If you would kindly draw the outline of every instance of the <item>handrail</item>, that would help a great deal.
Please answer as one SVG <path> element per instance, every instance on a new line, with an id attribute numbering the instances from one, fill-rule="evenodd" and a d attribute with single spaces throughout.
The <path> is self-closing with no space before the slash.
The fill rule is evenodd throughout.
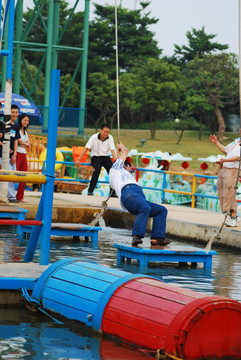
<path id="1" fill-rule="evenodd" d="M 214 196 L 196 193 L 196 178 L 206 178 L 217 179 L 217 176 L 205 175 L 195 174 L 191 173 L 174 171 L 170 171 L 154 169 L 148 169 L 136 167 L 132 167 L 132 170 L 136 171 L 136 178 L 138 182 L 138 180 L 140 171 L 147 172 L 159 173 L 163 173 L 163 180 L 162 187 L 158 188 L 142 186 L 142 189 L 160 191 L 164 192 L 163 193 L 162 199 L 165 203 L 165 193 L 174 193 L 178 194 L 191 196 L 191 207 L 195 209 L 195 201 L 196 197 L 204 197 L 218 199 L 218 196 Z M 180 175 L 184 177 L 192 177 L 192 188 L 190 192 L 171 189 L 166 188 L 166 174 L 173 175 Z M 89 183 L 91 180 L 77 179 L 69 179 L 68 177 L 67 181 L 72 181 L 85 183 Z M 55 163 L 59 163 L 71 165 L 75 165 L 75 162 L 57 161 Z M 55 181 L 66 181 L 66 178 L 55 178 Z M 98 181 L 99 184 L 108 184 L 108 181 Z M 81 165 L 90 166 L 92 165 L 89 163 L 81 163 Z M 44 163 L 43 166 L 44 169 Z"/>
<path id="2" fill-rule="evenodd" d="M 172 171 L 153 169 L 148 169 L 136 167 L 131 168 L 136 172 L 136 179 L 138 182 L 140 171 L 144 172 L 161 173 L 163 174 L 163 178 L 162 187 L 158 188 L 142 186 L 143 189 L 149 190 L 162 191 L 162 201 L 165 202 L 165 193 L 174 193 L 184 195 L 191 196 L 191 207 L 195 209 L 195 201 L 197 197 L 203 197 L 213 199 L 218 199 L 218 196 L 202 194 L 197 193 L 196 190 L 197 182 L 195 181 L 199 178 L 213 179 L 217 179 L 217 176 L 196 174 L 184 172 Z M 167 188 L 167 184 L 166 177 L 168 175 L 180 175 L 184 177 L 192 177 L 192 186 L 190 192 Z M 64 181 L 83 183 L 86 184 L 90 182 L 90 180 L 84 179 L 79 179 L 81 178 L 76 179 L 68 178 L 68 179 L 61 177 L 62 178 L 55 177 L 55 181 L 59 182 Z M 55 164 L 75 165 L 75 162 L 65 161 L 56 161 Z M 99 184 L 108 184 L 108 181 L 98 181 Z M 81 165 L 86 166 L 91 166 L 91 163 L 81 163 Z M 46 159 L 43 163 L 43 173 L 46 165 Z M 29 159 L 29 162 L 35 162 L 33 161 L 39 162 L 39 160 Z M 241 199 L 236 201 L 241 202 Z"/>

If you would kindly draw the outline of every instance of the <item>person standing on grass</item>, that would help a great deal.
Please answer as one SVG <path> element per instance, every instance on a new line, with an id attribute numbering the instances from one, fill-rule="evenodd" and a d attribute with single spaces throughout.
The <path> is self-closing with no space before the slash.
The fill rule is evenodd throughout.
<path id="1" fill-rule="evenodd" d="M 24 113 L 19 116 L 18 122 L 20 137 L 17 149 L 17 157 L 16 164 L 17 170 L 22 171 L 28 171 L 27 158 L 27 151 L 29 148 L 30 144 L 29 142 L 28 131 L 27 131 L 29 123 L 29 118 L 26 113 L 25 115 Z M 24 195 L 25 183 L 19 183 L 17 192 L 16 197 L 17 201 L 24 202 L 23 197 L 24 199 Z"/>
<path id="2" fill-rule="evenodd" d="M 149 217 L 153 217 L 153 222 L 151 234 L 151 245 L 155 246 L 158 245 L 167 245 L 172 241 L 165 239 L 165 237 L 167 210 L 164 206 L 147 201 L 141 188 L 131 174 L 131 164 L 126 159 L 129 151 L 121 142 L 117 146 L 117 159 L 110 170 L 109 177 L 110 185 L 115 191 L 120 200 L 122 207 L 130 213 L 136 216 L 132 233 L 133 238 L 132 241 L 132 245 L 135 246 L 142 243 L 142 238 L 144 238 Z"/>
<path id="3" fill-rule="evenodd" d="M 229 227 L 237 227 L 240 222 L 237 216 L 237 210 L 236 189 L 237 179 L 239 170 L 240 148 L 240 137 L 235 139 L 234 141 L 226 146 L 222 145 L 218 140 L 215 134 L 210 135 L 210 141 L 216 145 L 219 150 L 223 152 L 227 156 L 216 162 L 220 165 L 218 174 L 217 187 L 218 193 L 218 197 L 220 202 L 221 208 L 224 214 L 230 211 L 230 215 L 226 218 L 225 225 Z"/>
<path id="4" fill-rule="evenodd" d="M 105 168 L 108 174 L 113 164 L 108 152 L 111 151 L 112 156 L 115 162 L 116 156 L 115 151 L 115 147 L 112 135 L 110 135 L 110 126 L 107 124 L 103 124 L 101 127 L 100 133 L 95 134 L 91 136 L 81 153 L 75 164 L 77 167 L 81 167 L 81 160 L 82 158 L 88 150 L 91 150 L 91 165 L 93 166 L 94 170 L 89 186 L 88 191 L 88 195 L 92 196 L 98 180 L 101 170 L 102 166 Z"/>

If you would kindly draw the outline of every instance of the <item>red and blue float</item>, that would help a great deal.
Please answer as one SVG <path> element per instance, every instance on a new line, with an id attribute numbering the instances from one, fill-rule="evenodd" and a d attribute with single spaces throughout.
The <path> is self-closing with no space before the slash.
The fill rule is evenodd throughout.
<path id="1" fill-rule="evenodd" d="M 139 274 L 133 274 L 75 258 L 71 258 L 58 261 L 53 264 L 40 276 L 33 289 L 32 298 L 45 310 L 54 314 L 79 322 L 96 331 L 137 347 L 154 351 L 161 357 L 195 360 L 200 359 L 241 359 L 241 304 L 237 301 L 222 297 L 207 295 L 167 284 L 157 279 Z"/>

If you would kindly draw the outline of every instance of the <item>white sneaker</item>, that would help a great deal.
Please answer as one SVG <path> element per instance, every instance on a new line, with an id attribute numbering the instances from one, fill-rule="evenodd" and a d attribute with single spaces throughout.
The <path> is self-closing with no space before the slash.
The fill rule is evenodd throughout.
<path id="1" fill-rule="evenodd" d="M 232 219 L 230 215 L 229 214 L 226 218 L 224 225 L 226 225 L 227 227 L 228 224 Z"/>
<path id="2" fill-rule="evenodd" d="M 226 225 L 229 227 L 235 227 L 239 226 L 240 221 L 239 218 L 231 218 L 231 219 Z"/>

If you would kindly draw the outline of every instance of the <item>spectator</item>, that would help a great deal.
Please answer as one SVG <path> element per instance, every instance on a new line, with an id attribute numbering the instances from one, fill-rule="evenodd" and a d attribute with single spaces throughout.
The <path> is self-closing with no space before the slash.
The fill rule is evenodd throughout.
<path id="1" fill-rule="evenodd" d="M 18 142 L 17 153 L 17 157 L 16 164 L 17 170 L 22 171 L 28 171 L 27 160 L 27 149 L 28 151 L 30 145 L 29 142 L 28 131 L 27 131 L 29 123 L 29 117 L 25 114 L 21 114 L 19 117 L 18 122 L 20 137 L 21 137 Z M 23 202 L 24 195 L 25 183 L 19 183 L 17 192 L 16 197 L 18 201 Z"/>
<path id="2" fill-rule="evenodd" d="M 9 157 L 10 155 L 9 164 L 9 170 L 16 171 L 16 156 L 17 152 L 18 140 L 20 137 L 18 124 L 15 122 L 17 119 L 19 114 L 19 110 L 17 105 L 12 105 L 11 107 L 10 136 L 10 152 Z M 13 203 L 17 203 L 20 202 L 16 199 L 15 192 L 15 187 L 13 182 L 8 182 L 8 198 L 9 202 Z M 2 146 L 0 143 L 0 163 L 2 166 Z M 1 138 L 5 135 L 2 131 L 0 134 L 0 138 Z"/>
<path id="3" fill-rule="evenodd" d="M 105 168 L 108 173 L 111 168 L 113 163 L 109 156 L 109 151 L 111 151 L 112 156 L 114 160 L 116 159 L 115 148 L 113 138 L 110 134 L 110 126 L 107 124 L 103 124 L 101 127 L 100 133 L 95 134 L 91 136 L 81 153 L 79 157 L 75 163 L 77 167 L 81 167 L 81 160 L 82 158 L 88 150 L 91 150 L 91 165 L 93 166 L 94 170 L 89 186 L 88 191 L 88 195 L 92 195 L 97 183 L 102 166 Z"/>
<path id="4" fill-rule="evenodd" d="M 215 135 L 210 135 L 210 141 L 216 145 L 220 151 L 227 155 L 227 156 L 223 158 L 216 162 L 220 165 L 217 183 L 218 197 L 220 201 L 221 208 L 224 214 L 229 213 L 231 214 L 226 217 L 225 225 L 229 227 L 235 227 L 239 225 L 239 220 L 237 216 L 236 184 L 239 170 L 240 148 L 240 138 L 236 138 L 233 142 L 225 146 L 220 143 Z"/>

